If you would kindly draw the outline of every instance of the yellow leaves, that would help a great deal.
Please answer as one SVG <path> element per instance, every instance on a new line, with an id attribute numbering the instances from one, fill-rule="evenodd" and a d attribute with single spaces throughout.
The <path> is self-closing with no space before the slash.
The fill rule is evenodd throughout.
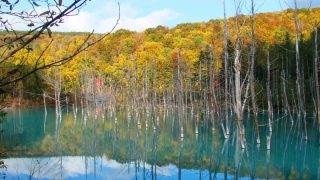
<path id="1" fill-rule="evenodd" d="M 76 48 L 83 44 L 84 43 L 84 39 L 80 38 L 76 38 L 69 48 Z M 76 50 L 74 49 L 69 49 L 72 50 Z"/>
<path id="2" fill-rule="evenodd" d="M 208 31 L 209 32 L 205 32 L 203 35 L 203 36 L 205 40 L 205 41 L 210 42 L 213 38 L 213 33 Z M 214 32 L 217 33 L 219 32 Z"/>
<path id="3" fill-rule="evenodd" d="M 67 52 L 67 51 L 63 49 L 59 49 L 61 50 L 56 51 L 55 55 L 57 59 L 59 59 L 63 57 L 64 57 Z"/>
<path id="4" fill-rule="evenodd" d="M 135 45 L 135 40 L 133 38 L 129 37 L 126 38 L 122 40 L 121 40 L 120 44 L 125 47 L 128 47 L 133 48 Z"/>
<path id="5" fill-rule="evenodd" d="M 221 60 L 224 46 L 223 41 L 223 20 L 215 20 L 208 23 L 188 23 L 180 25 L 173 29 L 168 29 L 164 27 L 151 28 L 142 33 L 136 33 L 122 29 L 109 36 L 88 51 L 77 56 L 59 71 L 52 69 L 46 71 L 47 76 L 61 73 L 65 82 L 71 87 L 77 85 L 84 71 L 89 74 L 95 72 L 99 75 L 114 79 L 116 83 L 123 85 L 127 84 L 129 71 L 132 78 L 136 59 L 137 77 L 140 84 L 146 71 L 150 77 L 153 70 L 157 69 L 157 84 L 159 89 L 172 85 L 172 76 L 176 69 L 177 51 L 180 50 L 181 54 L 181 66 L 184 71 L 191 70 L 190 74 L 198 73 L 198 67 L 200 52 L 208 46 L 213 47 L 215 60 L 214 68 L 215 73 L 219 73 L 221 66 Z M 281 13 L 271 13 L 257 14 L 255 21 L 255 36 L 258 46 L 271 45 L 275 43 L 282 43 L 286 41 L 287 35 L 293 40 L 295 31 L 293 10 L 291 10 Z M 84 42 L 84 34 L 59 34 L 54 36 L 54 41 L 52 45 L 40 60 L 41 63 L 48 63 L 56 61 L 71 54 Z M 16 65 L 23 63 L 34 65 L 41 51 L 46 48 L 48 41 L 48 37 L 44 36 L 32 47 L 36 50 L 29 52 L 25 49 L 18 52 L 10 62 Z M 309 39 L 313 28 L 314 21 L 320 21 L 320 11 L 312 9 L 310 12 L 299 11 L 299 24 L 300 28 L 299 35 L 302 34 L 305 39 Z M 241 34 L 240 35 L 243 50 L 250 46 L 251 26 L 251 20 L 250 16 L 239 16 Z M 235 29 L 235 17 L 228 20 L 228 38 L 231 50 L 237 37 Z M 96 62 L 96 70 L 93 65 Z"/>
<path id="6" fill-rule="evenodd" d="M 173 46 L 176 48 L 183 49 L 181 48 L 189 49 L 193 49 L 195 48 L 194 44 L 195 45 L 194 41 L 188 38 L 183 38 L 175 37 L 173 40 Z"/>
<path id="7" fill-rule="evenodd" d="M 185 55 L 186 60 L 190 62 L 190 64 L 193 64 L 198 61 L 199 53 L 200 52 L 189 50 L 184 50 L 183 53 L 184 57 Z"/>
<path id="8" fill-rule="evenodd" d="M 18 65 L 29 66 L 33 67 L 37 65 L 38 66 L 42 65 L 47 62 L 49 58 L 51 57 L 46 54 L 43 54 L 40 58 L 40 56 L 37 52 L 33 51 L 30 51 L 26 49 L 23 49 L 19 51 L 11 58 L 12 63 L 17 66 Z"/>
<path id="9" fill-rule="evenodd" d="M 224 49 L 223 50 L 223 46 L 214 46 L 214 55 L 217 57 L 221 57 Z"/>
<path id="10" fill-rule="evenodd" d="M 165 34 L 164 36 L 164 40 L 166 45 L 171 45 L 173 41 L 172 42 L 173 38 L 173 35 L 171 34 Z"/>
<path id="11" fill-rule="evenodd" d="M 14 55 L 15 56 L 11 59 L 13 59 L 13 63 L 14 65 L 18 65 L 22 64 L 27 61 L 28 57 L 28 51 L 25 49 L 23 49 L 19 51 Z"/>
<path id="12" fill-rule="evenodd" d="M 142 46 L 141 48 L 146 52 L 147 52 L 148 55 L 161 54 L 161 53 L 163 50 L 163 44 L 159 42 L 155 42 L 151 41 L 152 42 L 145 42 Z"/>
<path id="13" fill-rule="evenodd" d="M 221 59 L 217 59 L 216 61 L 215 59 L 213 66 L 214 74 L 219 74 L 219 73 L 222 68 L 222 60 Z"/>
<path id="14" fill-rule="evenodd" d="M 181 29 L 175 29 L 174 32 L 175 35 L 180 35 L 182 31 Z"/>
<path id="15" fill-rule="evenodd" d="M 113 71 L 113 66 L 110 65 L 108 63 L 104 69 L 104 74 L 109 75 L 111 75 L 114 70 Z"/>
<path id="16" fill-rule="evenodd" d="M 188 36 L 191 37 L 199 36 L 203 36 L 204 34 L 202 31 L 198 30 L 193 30 L 191 31 L 190 31 Z"/>
<path id="17" fill-rule="evenodd" d="M 298 19 L 304 20 L 308 20 L 307 19 L 308 16 L 304 13 L 299 13 L 298 15 Z"/>

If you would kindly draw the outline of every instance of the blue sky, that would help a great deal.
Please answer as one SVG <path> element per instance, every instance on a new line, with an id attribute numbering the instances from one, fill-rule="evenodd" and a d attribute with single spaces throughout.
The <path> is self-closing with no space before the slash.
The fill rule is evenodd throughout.
<path id="1" fill-rule="evenodd" d="M 91 32 L 93 29 L 96 32 L 102 33 L 110 31 L 114 24 L 118 15 L 117 4 L 119 2 L 121 6 L 121 18 L 117 29 L 123 28 L 141 32 L 147 28 L 155 27 L 159 25 L 167 26 L 171 28 L 180 23 L 209 21 L 211 19 L 223 18 L 223 9 L 222 0 L 90 0 L 87 4 L 80 12 L 77 16 L 68 17 L 61 26 L 53 28 L 54 31 L 64 31 Z M 257 8 L 257 13 L 262 12 L 272 12 L 294 7 L 293 4 L 294 0 L 254 0 Z M 299 8 L 312 6 L 313 7 L 320 7 L 320 0 L 297 0 Z M 227 17 L 234 16 L 234 1 L 242 1 L 240 0 L 226 0 Z M 246 14 L 250 13 L 249 9 L 251 0 L 243 0 L 242 14 Z M 63 1 L 67 3 L 68 0 Z"/>
<path id="2" fill-rule="evenodd" d="M 121 6 L 121 16 L 120 23 L 117 28 L 124 28 L 137 31 L 142 31 L 147 28 L 162 25 L 173 27 L 179 23 L 208 21 L 211 19 L 223 18 L 223 11 L 222 0 L 118 0 L 120 1 L 112 0 L 108 1 L 98 0 L 91 0 L 82 10 L 79 16 L 69 18 L 63 26 L 56 30 L 69 31 L 90 31 L 94 28 L 96 32 L 106 32 L 111 28 L 115 21 L 117 14 L 117 2 L 120 2 Z M 281 10 L 289 7 L 293 8 L 293 0 L 254 0 L 257 8 L 257 13 L 262 12 L 272 12 Z M 308 7 L 311 2 L 312 7 L 320 7 L 320 0 L 298 0 L 298 7 Z M 227 16 L 232 16 L 235 14 L 234 9 L 234 0 L 226 0 Z M 243 0 L 244 2 L 242 13 L 249 14 L 250 0 Z"/>

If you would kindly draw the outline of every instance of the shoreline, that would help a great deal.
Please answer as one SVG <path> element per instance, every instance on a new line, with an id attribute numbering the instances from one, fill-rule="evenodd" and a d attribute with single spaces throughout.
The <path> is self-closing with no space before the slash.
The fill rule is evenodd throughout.
<path id="1" fill-rule="evenodd" d="M 21 99 L 18 98 L 20 97 L 15 97 L 17 98 L 12 98 L 12 100 L 11 101 L 1 100 L 0 109 L 0 111 L 2 111 L 6 112 L 15 110 L 21 108 L 30 108 L 39 107 L 43 107 L 43 104 L 41 104 L 40 100 Z M 49 107 L 51 103 L 48 103 Z"/>

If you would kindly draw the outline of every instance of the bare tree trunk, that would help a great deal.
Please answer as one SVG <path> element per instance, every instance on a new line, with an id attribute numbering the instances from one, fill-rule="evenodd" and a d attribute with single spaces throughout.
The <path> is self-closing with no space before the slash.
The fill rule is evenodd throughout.
<path id="1" fill-rule="evenodd" d="M 188 81 L 189 79 L 188 85 L 189 83 L 189 103 L 191 106 L 191 114 L 193 114 L 193 108 L 194 110 L 193 105 L 193 99 L 192 94 L 193 96 L 192 89 L 193 91 L 192 84 L 192 75 L 190 71 L 190 66 L 188 66 L 188 73 L 189 77 Z"/>
<path id="2" fill-rule="evenodd" d="M 182 78 L 181 71 L 180 67 L 181 69 L 180 50 L 178 50 L 178 68 L 177 89 L 178 93 L 177 91 L 178 101 L 178 115 L 180 127 L 180 133 L 181 137 L 184 137 L 184 131 L 182 117 L 182 108 L 181 110 L 183 101 L 182 86 Z"/>
<path id="3" fill-rule="evenodd" d="M 213 58 L 210 59 L 210 56 L 208 60 L 208 58 L 205 58 L 206 62 L 206 86 L 207 92 L 206 90 L 205 95 L 204 99 L 205 97 L 206 111 L 206 120 L 210 119 L 209 118 L 210 112 L 209 95 L 210 97 L 210 78 L 209 65 L 210 67 L 209 63 L 209 59 L 211 61 Z M 211 51 L 210 54 L 212 53 Z M 207 120 L 206 122 L 208 122 Z"/>
<path id="4" fill-rule="evenodd" d="M 68 114 L 68 108 L 69 104 L 68 100 L 69 102 L 68 96 L 65 96 L 66 108 Z"/>
<path id="5" fill-rule="evenodd" d="M 229 59 L 228 48 L 228 39 L 227 35 L 228 31 L 227 23 L 226 12 L 225 0 L 223 1 L 224 15 L 224 71 L 225 75 L 224 79 L 225 83 L 224 91 L 225 115 L 225 121 L 226 131 L 225 129 L 226 134 L 225 138 L 228 138 L 229 134 L 230 134 L 229 129 L 229 120 L 228 113 L 229 107 L 228 88 L 229 81 L 228 74 L 228 63 Z"/>
<path id="6" fill-rule="evenodd" d="M 62 118 L 62 114 L 61 99 L 61 90 L 62 82 L 61 71 L 59 68 L 59 75 L 58 88 L 57 99 L 58 97 L 57 101 L 58 100 L 59 116 L 59 119 L 61 123 Z"/>
<path id="7" fill-rule="evenodd" d="M 202 106 L 202 99 L 203 101 L 202 92 L 202 63 L 200 59 L 199 72 L 199 92 L 200 102 L 200 106 Z"/>
<path id="8" fill-rule="evenodd" d="M 235 93 L 235 100 L 234 109 L 236 116 L 236 117 L 238 121 L 242 121 L 243 120 L 243 116 L 241 102 L 241 70 L 240 55 L 240 51 L 239 42 L 237 42 L 236 45 L 236 52 L 234 61 L 235 67 L 234 66 L 235 75 L 234 73 Z"/>
<path id="9" fill-rule="evenodd" d="M 271 78 L 270 69 L 270 60 L 269 53 L 268 51 L 267 58 L 267 67 L 268 71 L 267 80 L 267 91 L 268 107 L 268 111 L 269 115 L 268 119 L 269 127 L 269 131 L 272 132 L 272 128 L 273 114 L 272 97 L 272 95 L 270 85 Z"/>
<path id="10" fill-rule="evenodd" d="M 270 150 L 271 148 L 271 135 L 268 135 L 267 138 L 267 150 Z"/>
<path id="11" fill-rule="evenodd" d="M 140 117 L 139 110 L 140 112 L 140 98 L 138 97 L 139 93 L 140 95 L 139 90 L 137 78 L 137 55 L 135 55 L 134 60 L 134 95 L 133 100 L 134 98 L 134 104 L 136 112 L 135 113 L 137 122 L 139 129 L 141 128 Z"/>
<path id="12" fill-rule="evenodd" d="M 244 128 L 242 123 L 243 119 L 243 115 L 242 100 L 241 93 L 242 95 L 241 80 L 241 68 L 240 55 L 241 57 L 240 40 L 239 18 L 240 10 L 240 4 L 242 3 L 239 3 L 236 8 L 236 26 L 235 24 L 237 38 L 235 44 L 235 48 L 234 67 L 234 101 L 233 108 L 235 112 L 237 124 L 241 146 L 244 150 L 245 145 Z"/>
<path id="13" fill-rule="evenodd" d="M 90 114 L 90 113 L 88 109 L 89 107 L 89 101 L 88 103 L 89 97 L 89 80 L 86 69 L 88 68 L 87 61 L 87 51 L 85 51 L 84 54 L 84 60 L 85 68 L 84 72 L 85 70 L 84 75 L 84 89 L 85 103 L 84 101 L 85 105 L 85 111 L 84 114 L 85 112 L 88 118 Z"/>
<path id="14" fill-rule="evenodd" d="M 291 124 L 293 124 L 293 119 L 291 115 L 291 110 L 288 100 L 287 94 L 286 83 L 286 79 L 284 70 L 282 70 L 281 75 L 282 82 L 282 86 L 283 96 L 285 113 L 288 114 L 291 120 Z"/>
<path id="15" fill-rule="evenodd" d="M 73 106 L 74 118 L 76 121 L 77 113 L 77 93 L 75 89 L 74 96 L 74 101 Z"/>
<path id="16" fill-rule="evenodd" d="M 255 59 L 255 39 L 254 41 L 255 35 L 254 27 L 255 23 L 255 15 L 254 4 L 254 0 L 251 0 L 251 9 L 252 13 L 251 24 L 251 55 L 250 74 L 250 84 L 251 98 L 253 111 L 254 121 L 255 130 L 256 138 L 256 143 L 259 144 L 260 144 L 259 128 L 258 123 L 258 117 L 257 119 L 258 112 L 258 108 L 256 102 L 255 83 L 254 73 Z"/>
<path id="17" fill-rule="evenodd" d="M 46 100 L 46 95 L 44 91 L 43 94 L 43 100 L 45 113 L 44 116 L 44 124 L 43 122 L 44 128 L 44 134 L 46 130 L 46 125 L 47 115 Z M 20 108 L 19 111 L 20 113 Z"/>
<path id="18" fill-rule="evenodd" d="M 306 118 L 305 105 L 303 90 L 303 85 L 301 71 L 301 62 L 299 48 L 299 30 L 298 13 L 297 0 L 294 0 L 295 8 L 295 12 L 294 10 L 295 16 L 295 35 L 296 41 L 295 39 L 296 55 L 296 71 L 297 77 L 296 81 L 297 87 L 297 94 L 298 98 L 299 110 L 300 117 L 301 117 L 304 124 L 305 136 L 305 140 L 307 140 Z"/>
<path id="19" fill-rule="evenodd" d="M 93 83 L 92 81 L 93 89 L 93 105 L 94 105 L 93 109 L 96 110 L 97 106 L 97 102 L 96 91 L 96 85 L 97 87 L 96 80 L 97 82 L 96 75 L 96 58 L 94 58 L 94 62 L 93 77 Z"/>
<path id="20" fill-rule="evenodd" d="M 55 109 L 56 119 L 57 119 L 59 115 L 58 104 L 58 91 L 57 82 L 54 82 L 54 89 L 55 97 L 54 95 L 55 103 Z"/>
<path id="21" fill-rule="evenodd" d="M 215 125 L 214 127 L 215 123 L 214 125 L 215 114 L 217 114 L 219 117 L 219 111 L 218 113 L 217 108 L 218 110 L 217 105 L 218 107 L 217 102 L 216 94 L 215 83 L 215 77 L 213 67 L 213 60 L 214 62 L 213 54 L 213 50 L 212 48 L 210 55 L 210 93 L 212 110 L 213 111 L 212 116 L 213 125 L 212 129 L 215 130 Z"/>
<path id="22" fill-rule="evenodd" d="M 23 83 L 20 83 L 21 85 L 19 89 L 19 107 L 21 107 L 21 102 L 23 98 Z"/>
<path id="23" fill-rule="evenodd" d="M 203 103 L 204 105 L 203 100 L 202 85 L 202 62 L 200 59 L 199 70 L 199 78 L 198 83 L 199 81 L 199 99 L 198 103 L 199 103 L 198 107 L 196 111 L 197 115 L 197 119 L 196 129 L 198 129 L 198 125 L 197 124 L 198 124 L 200 119 L 202 119 L 202 111 L 204 107 L 202 106 L 204 106 Z"/>
<path id="24" fill-rule="evenodd" d="M 314 67 L 314 80 L 315 80 L 316 102 L 317 119 L 319 126 L 320 124 L 320 92 L 319 85 L 320 87 L 318 74 L 319 73 L 319 69 L 318 60 L 319 60 L 318 53 L 318 46 L 317 42 L 318 34 L 317 24 L 316 21 L 314 26 L 315 40 L 315 50 Z"/>
<path id="25" fill-rule="evenodd" d="M 43 102 L 44 104 L 45 116 L 47 116 L 47 112 L 46 103 L 46 94 L 47 93 L 43 92 Z"/>
<path id="26" fill-rule="evenodd" d="M 156 70 L 157 72 L 156 66 L 157 68 L 156 63 L 156 57 L 154 54 L 153 63 L 153 73 L 152 71 L 153 76 L 152 79 L 153 77 L 152 84 L 152 113 L 153 117 L 154 129 L 156 126 L 156 110 L 157 101 L 156 82 L 157 75 L 156 72 L 157 74 Z"/>
<path id="27" fill-rule="evenodd" d="M 148 94 L 148 90 L 149 92 L 148 85 L 149 87 L 148 80 L 148 64 L 146 61 L 145 69 L 145 73 L 144 71 L 145 75 L 145 84 L 144 82 L 145 86 L 145 96 L 144 94 L 145 99 L 144 100 L 147 117 L 149 117 L 149 107 L 148 103 L 149 105 Z"/>

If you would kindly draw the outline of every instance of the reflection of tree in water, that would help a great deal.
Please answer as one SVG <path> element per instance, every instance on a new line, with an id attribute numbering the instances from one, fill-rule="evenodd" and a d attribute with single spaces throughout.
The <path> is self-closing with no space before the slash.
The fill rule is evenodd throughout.
<path id="1" fill-rule="evenodd" d="M 123 168 L 119 173 L 132 175 L 138 178 L 156 178 L 161 175 L 162 167 L 172 164 L 177 167 L 177 178 L 183 179 L 185 170 L 191 170 L 195 177 L 204 179 L 210 177 L 214 179 L 222 177 L 228 179 L 244 177 L 259 178 L 311 178 L 316 176 L 317 166 L 318 161 L 311 158 L 319 155 L 309 147 L 314 146 L 311 142 L 306 144 L 302 141 L 296 140 L 302 137 L 299 131 L 290 131 L 289 127 L 285 130 L 287 136 L 278 136 L 282 129 L 275 126 L 272 137 L 278 137 L 272 139 L 271 144 L 273 148 L 268 153 L 265 149 L 266 139 L 261 139 L 261 148 L 251 145 L 255 138 L 246 137 L 248 146 L 245 151 L 241 150 L 237 136 L 232 134 L 229 139 L 224 140 L 218 131 L 212 131 L 212 125 L 204 120 L 199 118 L 197 134 L 195 130 L 195 125 L 190 117 L 185 119 L 184 137 L 180 138 L 180 129 L 177 117 L 169 121 L 174 112 L 166 113 L 166 121 L 163 112 L 158 112 L 159 122 L 146 121 L 142 115 L 140 127 L 137 123 L 136 116 L 132 116 L 129 121 L 127 113 L 117 112 L 117 120 L 114 118 L 110 119 L 108 115 L 104 117 L 100 114 L 91 113 L 89 118 L 85 112 L 83 119 L 80 115 L 75 124 L 73 112 L 63 115 L 61 123 L 55 129 L 56 124 L 49 124 L 49 118 L 45 136 L 38 142 L 33 142 L 31 148 L 24 145 L 25 149 L 11 149 L 9 154 L 27 155 L 31 157 L 42 156 L 55 156 L 50 159 L 54 163 L 57 177 L 62 178 L 66 175 L 65 169 L 66 156 L 82 156 L 86 173 L 89 173 L 89 168 L 93 168 L 93 174 L 98 173 L 98 162 L 101 157 L 101 170 L 103 156 L 123 164 Z M 48 167 L 39 168 L 36 157 L 29 173 L 35 177 L 39 177 Z M 247 137 L 253 133 L 247 128 Z M 45 162 L 40 162 L 41 166 L 45 166 Z M 149 122 L 149 126 L 146 126 L 145 122 Z M 231 125 L 231 129 L 238 126 Z M 291 148 L 298 148 L 295 152 Z M 40 169 L 41 173 L 34 171 Z M 298 158 L 296 153 L 301 154 Z"/>
<path id="2" fill-rule="evenodd" d="M 25 163 L 24 164 L 25 167 L 27 167 L 28 174 L 28 178 L 31 179 L 36 178 L 36 179 L 42 176 L 43 175 L 47 174 L 48 172 L 52 170 L 52 167 L 48 167 L 49 164 L 52 165 L 58 165 L 58 163 L 56 160 L 55 163 L 49 163 L 52 160 L 48 159 L 44 160 L 45 159 L 37 158 L 32 158 L 31 160 Z"/>
<path id="3" fill-rule="evenodd" d="M 256 163 L 256 173 L 252 173 L 251 169 L 253 165 L 249 160 L 253 154 L 249 154 L 241 149 L 237 140 L 237 135 L 221 144 L 219 136 L 209 132 L 205 126 L 200 124 L 198 136 L 194 132 L 192 127 L 188 132 L 184 132 L 189 135 L 184 140 L 184 144 L 188 144 L 180 153 L 179 135 L 172 139 L 172 132 L 166 127 L 172 123 L 166 123 L 162 129 L 153 130 L 153 128 L 147 129 L 138 129 L 137 125 L 133 125 L 134 121 L 127 121 L 125 116 L 118 116 L 118 123 L 111 122 L 113 136 L 111 139 L 105 138 L 106 141 L 113 140 L 113 152 L 107 146 L 101 152 L 111 158 L 123 163 L 127 163 L 128 169 L 132 161 L 138 168 L 139 157 L 135 151 L 139 149 L 145 149 L 141 155 L 143 160 L 144 165 L 151 164 L 151 172 L 145 169 L 145 177 L 156 177 L 157 166 L 163 166 L 173 162 L 182 169 L 199 169 L 199 177 L 204 177 L 207 169 L 211 175 L 212 162 L 215 161 L 215 167 L 213 172 L 213 176 L 220 172 L 224 172 L 225 178 L 230 178 L 230 174 L 233 174 L 237 177 L 245 176 L 258 177 L 274 177 L 280 174 L 279 170 L 270 163 L 272 156 L 272 152 L 267 153 L 265 150 L 258 151 L 253 149 L 249 152 L 256 152 L 256 156 L 264 157 L 265 161 Z M 94 125 L 86 127 L 85 131 L 90 132 L 94 131 Z M 92 139 L 93 137 L 89 137 L 91 133 L 84 133 L 85 138 Z M 289 173 L 293 178 L 296 170 L 291 170 Z M 210 146 L 210 139 L 215 149 L 205 147 Z M 144 138 L 139 136 L 140 131 L 145 134 Z M 295 161 L 298 163 L 304 162 L 302 158 Z M 214 152 L 218 156 L 211 156 Z M 102 123 L 97 121 L 99 127 Z M 214 136 L 216 136 L 216 140 L 212 140 Z M 304 172 L 300 171 L 300 177 Z M 101 133 L 97 128 L 97 133 Z M 162 158 L 157 158 L 158 154 Z M 106 124 L 110 123 L 107 119 Z M 91 147 L 91 144 L 85 147 Z M 288 158 L 288 164 L 291 164 Z M 178 128 L 176 132 L 180 132 Z M 254 157 L 252 159 L 260 159 Z M 138 140 L 139 137 L 143 139 Z M 104 133 L 107 134 L 108 130 Z M 137 174 L 139 174 L 136 168 Z M 194 154 L 194 156 L 189 155 Z"/>

